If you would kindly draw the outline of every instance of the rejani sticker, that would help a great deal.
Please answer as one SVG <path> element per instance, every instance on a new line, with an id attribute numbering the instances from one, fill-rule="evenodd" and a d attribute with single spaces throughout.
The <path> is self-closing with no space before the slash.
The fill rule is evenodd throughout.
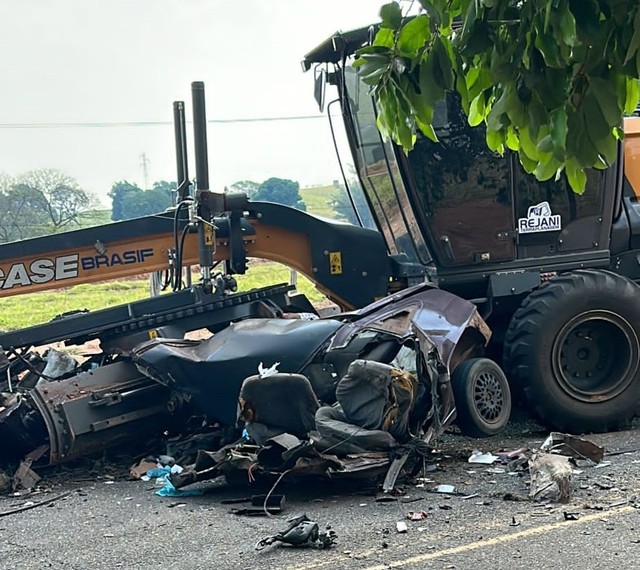
<path id="1" fill-rule="evenodd" d="M 528 208 L 527 217 L 518 219 L 518 233 L 523 234 L 561 230 L 561 216 L 558 214 L 552 214 L 549 202 L 545 201 Z"/>

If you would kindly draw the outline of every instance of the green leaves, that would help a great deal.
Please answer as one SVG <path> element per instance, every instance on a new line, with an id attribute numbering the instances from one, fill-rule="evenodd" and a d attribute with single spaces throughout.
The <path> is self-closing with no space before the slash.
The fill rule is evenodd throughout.
<path id="1" fill-rule="evenodd" d="M 575 192 L 582 195 L 586 186 L 586 174 L 583 167 L 581 165 L 575 158 L 567 160 L 565 167 L 567 178 L 570 185 Z"/>
<path id="2" fill-rule="evenodd" d="M 626 63 L 640 53 L 640 11 L 637 11 L 635 17 L 633 25 L 633 34 L 630 41 L 627 49 L 625 58 L 624 63 Z"/>
<path id="3" fill-rule="evenodd" d="M 484 121 L 486 114 L 486 102 L 484 93 L 480 93 L 477 97 L 475 97 L 471 103 L 469 112 L 468 117 L 469 124 L 474 127 L 480 125 Z"/>
<path id="4" fill-rule="evenodd" d="M 420 15 L 414 19 L 410 20 L 400 31 L 397 44 L 400 53 L 409 57 L 416 57 L 420 49 L 424 47 L 427 41 L 431 38 L 431 34 L 429 18 L 424 15 Z"/>
<path id="5" fill-rule="evenodd" d="M 398 142 L 403 149 L 412 149 L 415 143 L 416 136 L 410 120 L 411 111 L 410 104 L 397 84 L 393 80 L 380 86 L 379 99 L 379 112 L 377 120 L 378 126 L 382 133 L 385 134 Z"/>
<path id="6" fill-rule="evenodd" d="M 398 2 L 392 2 L 382 6 L 380 12 L 380 16 L 382 20 L 380 24 L 380 28 L 389 28 L 393 30 L 397 30 L 400 28 L 402 21 L 402 13 Z"/>
<path id="7" fill-rule="evenodd" d="M 599 77 L 591 77 L 589 80 L 591 90 L 597 99 L 603 115 L 610 127 L 620 126 L 622 122 L 622 111 L 618 104 L 618 100 L 611 82 Z"/>
<path id="8" fill-rule="evenodd" d="M 392 53 L 390 49 L 379 46 L 371 46 L 362 50 L 353 65 L 358 71 L 359 76 L 364 83 L 368 85 L 375 86 L 384 76 L 388 74 L 392 63 Z"/>
<path id="9" fill-rule="evenodd" d="M 625 100 L 624 113 L 629 114 L 633 113 L 638 105 L 638 102 L 640 98 L 640 87 L 638 79 L 630 77 L 627 77 L 625 81 Z"/>
<path id="10" fill-rule="evenodd" d="M 565 109 L 562 107 L 557 109 L 550 115 L 550 135 L 553 146 L 553 150 L 557 152 L 557 156 L 562 156 L 562 154 L 566 148 L 566 141 L 568 129 L 568 118 Z"/>
<path id="11" fill-rule="evenodd" d="M 623 113 L 633 113 L 640 98 L 640 12 L 637 0 L 463 0 L 419 0 L 422 11 L 416 18 L 406 18 L 398 2 L 385 3 L 380 12 L 382 23 L 373 45 L 358 51 L 355 65 L 363 82 L 370 86 L 379 110 L 378 123 L 380 130 L 409 153 L 419 132 L 435 141 L 432 123 L 434 106 L 449 90 L 460 93 L 463 108 L 471 126 L 485 125 L 487 146 L 496 152 L 515 151 L 525 169 L 544 181 L 565 171 L 569 182 L 576 192 L 583 192 L 586 181 L 585 168 L 606 168 L 617 159 L 617 143 L 623 136 L 622 125 Z M 453 20 L 461 22 L 454 30 Z"/>

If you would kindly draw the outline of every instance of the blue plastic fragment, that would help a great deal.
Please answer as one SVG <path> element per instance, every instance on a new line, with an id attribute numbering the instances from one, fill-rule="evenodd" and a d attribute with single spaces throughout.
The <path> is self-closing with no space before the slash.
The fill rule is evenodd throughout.
<path id="1" fill-rule="evenodd" d="M 174 497 L 183 496 L 196 496 L 204 494 L 204 489 L 194 489 L 188 490 L 176 489 L 167 476 L 165 476 L 165 486 L 156 491 L 155 495 L 162 496 Z"/>
<path id="2" fill-rule="evenodd" d="M 164 486 L 156 491 L 155 495 L 173 497 L 182 496 L 196 496 L 204 494 L 204 489 L 196 489 L 186 490 L 176 489 L 169 479 L 169 475 L 171 474 L 171 468 L 167 466 L 150 469 L 147 473 L 148 477 L 162 480 L 164 482 Z"/>

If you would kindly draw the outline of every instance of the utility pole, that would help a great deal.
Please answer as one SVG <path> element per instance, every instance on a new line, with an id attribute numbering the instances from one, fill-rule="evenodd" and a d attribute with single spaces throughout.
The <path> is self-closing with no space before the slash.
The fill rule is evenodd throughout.
<path id="1" fill-rule="evenodd" d="M 148 172 L 148 165 L 150 161 L 147 157 L 146 153 L 142 153 L 140 156 L 141 164 L 143 171 L 144 184 L 144 188 L 145 190 L 149 189 Z"/>

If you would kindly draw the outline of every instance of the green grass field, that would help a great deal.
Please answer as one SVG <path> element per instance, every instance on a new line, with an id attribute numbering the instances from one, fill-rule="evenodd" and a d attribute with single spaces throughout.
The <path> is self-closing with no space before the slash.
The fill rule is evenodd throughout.
<path id="1" fill-rule="evenodd" d="M 321 186 L 323 187 L 306 188 L 300 189 L 300 194 L 307 207 L 307 212 L 316 215 L 331 219 L 336 218 L 335 213 L 329 204 L 333 197 L 336 191 L 333 186 Z"/>
<path id="2" fill-rule="evenodd" d="M 0 300 L 0 330 L 14 330 L 47 322 L 56 316 L 66 312 L 80 310 L 97 310 L 149 297 L 149 281 L 145 278 L 80 285 L 72 288 L 14 296 Z M 238 276 L 239 290 L 243 291 L 283 282 L 288 283 L 290 279 L 290 270 L 279 264 L 252 259 L 247 275 Z M 298 275 L 298 290 L 306 294 L 313 303 L 324 298 L 304 276 Z M 198 280 L 194 275 L 194 283 Z"/>

